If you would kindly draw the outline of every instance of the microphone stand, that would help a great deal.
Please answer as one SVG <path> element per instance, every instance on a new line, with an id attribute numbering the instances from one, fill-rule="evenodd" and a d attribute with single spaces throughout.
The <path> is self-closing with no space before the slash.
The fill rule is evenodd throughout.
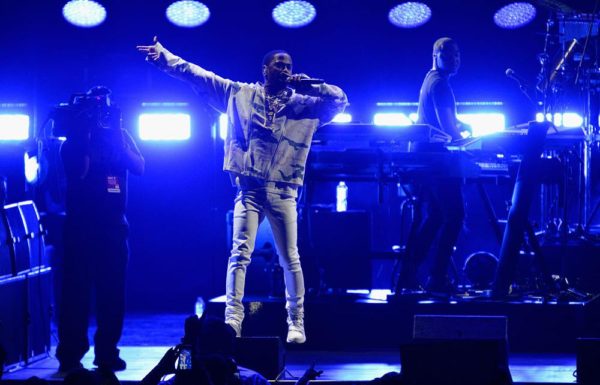
<path id="1" fill-rule="evenodd" d="M 532 106 L 537 106 L 537 102 L 532 97 L 529 92 L 530 90 L 528 86 L 521 82 L 519 82 L 519 87 L 521 91 L 529 101 L 530 102 Z"/>

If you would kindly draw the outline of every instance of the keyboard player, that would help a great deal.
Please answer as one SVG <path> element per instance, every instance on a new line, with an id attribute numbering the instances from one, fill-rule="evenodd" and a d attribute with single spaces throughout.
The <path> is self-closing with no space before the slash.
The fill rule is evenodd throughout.
<path id="1" fill-rule="evenodd" d="M 407 241 L 405 258 L 401 267 L 396 293 L 408 292 L 422 289 L 417 277 L 417 270 L 428 254 L 430 249 L 437 239 L 432 267 L 424 289 L 436 293 L 453 293 L 455 289 L 447 274 L 453 250 L 463 224 L 464 214 L 463 198 L 461 182 L 459 178 L 430 177 L 421 181 L 415 185 L 417 201 L 414 220 Z M 460 64 L 460 52 L 457 44 L 453 39 L 445 37 L 437 40 L 433 47 L 433 67 L 426 75 L 420 91 L 418 110 L 418 123 L 431 125 L 445 132 L 454 140 L 460 140 L 462 131 L 471 131 L 469 127 L 460 123 L 457 118 L 455 98 L 448 79 L 458 72 Z M 445 143 L 416 143 L 414 150 L 420 152 L 446 152 Z"/>

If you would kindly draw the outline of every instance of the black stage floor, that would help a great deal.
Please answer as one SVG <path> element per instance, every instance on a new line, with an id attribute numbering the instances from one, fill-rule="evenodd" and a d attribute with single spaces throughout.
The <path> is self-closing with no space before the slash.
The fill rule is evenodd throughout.
<path id="1" fill-rule="evenodd" d="M 373 292 L 368 294 L 334 295 L 307 298 L 306 311 L 307 344 L 300 346 L 286 346 L 286 367 L 292 376 L 300 376 L 307 367 L 315 361 L 316 369 L 325 370 L 319 381 L 339 383 L 354 383 L 365 382 L 391 371 L 400 371 L 399 345 L 411 336 L 413 314 L 476 315 L 506 315 L 508 320 L 509 360 L 513 380 L 518 384 L 567 384 L 575 382 L 575 339 L 582 336 L 597 337 L 598 319 L 598 302 L 595 297 L 585 301 L 556 302 L 534 297 L 519 300 L 499 302 L 470 298 L 428 298 L 407 296 L 388 303 L 384 293 Z M 168 347 L 176 345 L 182 336 L 185 314 L 163 314 L 128 314 L 121 343 L 122 356 L 128 363 L 128 369 L 116 375 L 124 383 L 136 383 L 158 362 Z M 243 331 L 244 336 L 285 336 L 285 314 L 283 300 L 263 297 L 257 298 L 248 297 L 246 303 L 248 312 Z M 50 356 L 4 375 L 6 383 L 18 383 L 32 376 L 37 376 L 53 382 L 61 381 L 55 376 L 58 364 L 51 351 Z M 222 316 L 223 304 L 220 296 L 208 302 L 207 312 Z M 92 368 L 93 354 L 88 353 L 82 362 L 86 368 Z M 53 349 L 57 340 L 53 337 Z"/>

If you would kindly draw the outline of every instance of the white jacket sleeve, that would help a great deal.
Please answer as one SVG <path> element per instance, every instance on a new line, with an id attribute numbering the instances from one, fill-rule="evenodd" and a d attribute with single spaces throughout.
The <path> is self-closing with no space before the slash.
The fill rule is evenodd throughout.
<path id="1" fill-rule="evenodd" d="M 195 64 L 186 61 L 180 57 L 173 54 L 165 48 L 159 43 L 157 43 L 157 48 L 160 54 L 159 60 L 150 61 L 165 72 L 174 77 L 189 83 L 201 97 L 205 98 L 212 107 L 221 112 L 226 112 L 227 106 L 227 102 L 231 93 L 237 91 L 240 87 L 239 83 L 221 77 Z"/>

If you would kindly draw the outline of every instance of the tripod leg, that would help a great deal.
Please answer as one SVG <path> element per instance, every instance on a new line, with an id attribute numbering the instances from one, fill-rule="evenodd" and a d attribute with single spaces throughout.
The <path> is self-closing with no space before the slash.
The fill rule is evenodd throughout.
<path id="1" fill-rule="evenodd" d="M 535 264 L 539 270 L 541 275 L 542 281 L 545 287 L 541 288 L 545 290 L 550 290 L 554 285 L 552 278 L 547 266 L 546 261 L 536 236 L 533 227 L 529 221 L 526 226 L 526 233 L 528 238 L 529 244 L 534 253 L 534 260 Z"/>
<path id="2" fill-rule="evenodd" d="M 485 209 L 488 216 L 488 219 L 491 225 L 498 242 L 502 242 L 503 235 L 502 230 L 499 224 L 497 215 L 494 209 L 490 198 L 482 183 L 478 181 L 477 185 L 478 191 L 482 200 Z"/>

